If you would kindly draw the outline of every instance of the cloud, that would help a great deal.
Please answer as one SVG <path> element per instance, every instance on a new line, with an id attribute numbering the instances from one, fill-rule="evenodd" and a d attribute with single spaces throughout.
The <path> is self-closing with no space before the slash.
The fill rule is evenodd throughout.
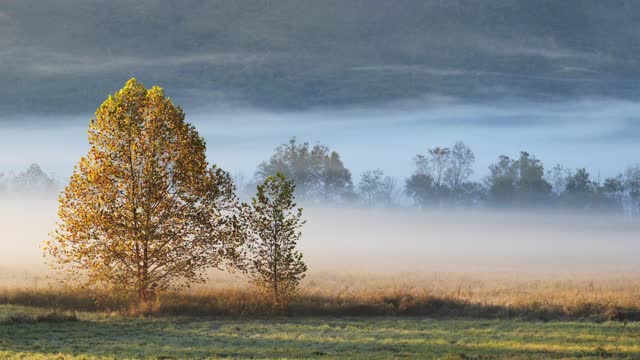
<path id="1" fill-rule="evenodd" d="M 174 7 L 147 0 L 128 5 L 108 2 L 98 5 L 77 0 L 60 0 L 55 3 L 30 0 L 7 0 L 0 11 L 0 63 L 0 113 L 81 113 L 93 110 L 105 95 L 116 90 L 132 75 L 148 83 L 160 84 L 194 106 L 209 105 L 213 98 L 230 98 L 250 106 L 276 110 L 300 110 L 326 106 L 341 108 L 437 98 L 462 100 L 471 103 L 499 100 L 544 101 L 569 101 L 578 99 L 609 98 L 634 101 L 640 99 L 637 72 L 639 50 L 628 45 L 640 41 L 640 30 L 632 14 L 640 11 L 640 3 L 621 8 L 577 0 L 532 2 L 525 0 L 468 2 L 407 0 L 400 6 L 374 0 L 365 9 L 360 1 L 346 0 L 330 4 L 285 0 L 263 4 L 238 2 L 186 0 Z"/>
<path id="2" fill-rule="evenodd" d="M 603 52 L 587 51 L 559 45 L 557 41 L 551 37 L 543 37 L 528 35 L 516 39 L 502 38 L 498 38 L 484 35 L 474 35 L 475 43 L 478 48 L 492 54 L 497 54 L 509 56 L 519 56 L 544 58 L 551 61 L 570 60 L 590 64 L 605 64 L 615 62 L 615 58 L 609 54 Z"/>
<path id="3" fill-rule="evenodd" d="M 4 22 L 9 22 L 11 19 L 11 17 L 7 14 L 4 12 L 0 11 L 0 24 L 2 24 Z"/>
<path id="4" fill-rule="evenodd" d="M 56 74 L 101 73 L 108 73 L 114 70 L 147 67 L 174 67 L 194 65 L 227 65 L 231 64 L 236 65 L 242 64 L 261 63 L 274 58 L 274 54 L 242 53 L 227 53 L 223 52 L 213 53 L 176 55 L 145 57 L 125 56 L 102 56 L 75 54 L 53 51 L 44 51 L 32 48 L 21 48 L 0 51 L 0 58 L 4 64 L 20 65 L 36 73 L 45 75 Z"/>
<path id="5" fill-rule="evenodd" d="M 379 65 L 361 66 L 353 67 L 352 70 L 355 71 L 376 72 L 385 73 L 392 75 L 395 73 L 422 73 L 427 75 L 440 76 L 451 76 L 474 75 L 481 73 L 476 71 L 470 71 L 458 69 L 446 68 L 439 68 L 427 66 L 411 65 L 385 64 L 387 65 Z"/>

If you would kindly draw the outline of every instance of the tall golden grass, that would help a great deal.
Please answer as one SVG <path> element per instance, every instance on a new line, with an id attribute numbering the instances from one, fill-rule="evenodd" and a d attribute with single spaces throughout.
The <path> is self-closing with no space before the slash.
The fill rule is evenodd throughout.
<path id="1" fill-rule="evenodd" d="M 603 320 L 640 321 L 640 278 L 635 274 L 562 275 L 508 274 L 463 274 L 445 273 L 384 275 L 380 274 L 341 274 L 323 273 L 310 276 L 288 308 L 281 313 L 271 307 L 269 301 L 261 298 L 241 279 L 226 277 L 214 279 L 207 285 L 179 292 L 161 294 L 156 301 L 143 307 L 133 305 L 126 299 L 114 297 L 99 290 L 89 291 L 50 285 L 36 289 L 32 286 L 0 286 L 0 304 L 10 304 L 43 307 L 56 311 L 84 311 L 115 312 L 131 315 L 145 314 L 161 316 L 167 315 L 230 316 L 263 316 L 276 314 L 292 316 L 420 316 L 443 317 L 510 318 L 534 320 Z"/>

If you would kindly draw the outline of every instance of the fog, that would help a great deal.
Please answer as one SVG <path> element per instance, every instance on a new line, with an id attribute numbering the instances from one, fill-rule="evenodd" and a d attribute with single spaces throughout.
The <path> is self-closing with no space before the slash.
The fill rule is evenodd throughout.
<path id="1" fill-rule="evenodd" d="M 308 220 L 302 245 L 309 262 L 319 268 L 348 268 L 369 271 L 409 272 L 413 271 L 482 272 L 508 271 L 521 272 L 582 272 L 586 273 L 635 271 L 639 268 L 636 254 L 640 248 L 637 237 L 640 224 L 609 215 L 588 215 L 549 211 L 542 212 L 504 211 L 484 209 L 449 211 L 402 209 L 341 209 L 310 208 L 305 215 Z"/>
<path id="2" fill-rule="evenodd" d="M 638 160 L 638 127 L 628 115 L 640 111 L 640 103 L 607 99 L 560 102 L 526 102 L 462 103 L 446 99 L 421 99 L 367 107 L 319 108 L 302 111 L 275 111 L 248 107 L 186 108 L 187 121 L 192 122 L 207 142 L 207 159 L 235 175 L 242 174 L 246 180 L 252 177 L 258 163 L 268 158 L 276 146 L 295 136 L 300 140 L 324 144 L 339 152 L 347 168 L 352 171 L 354 185 L 364 170 L 379 168 L 397 179 L 400 187 L 413 170 L 412 157 L 433 146 L 447 146 L 458 140 L 465 141 L 476 155 L 472 178 L 481 182 L 488 173 L 487 167 L 501 154 L 515 156 L 524 149 L 541 159 L 548 170 L 557 162 L 570 168 L 587 167 L 595 178 L 613 176 Z M 455 272 L 592 273 L 637 271 L 635 257 L 640 247 L 635 238 L 640 225 L 620 216 L 575 214 L 552 209 L 544 212 L 506 211 L 483 209 L 466 210 L 368 209 L 353 207 L 307 206 L 305 213 L 306 225 L 300 246 L 312 272 L 369 272 L 386 273 L 451 271 Z M 62 116 L 8 116 L 0 124 L 0 172 L 20 171 L 35 161 L 48 173 L 53 173 L 60 186 L 64 186 L 75 164 L 87 151 L 86 128 L 91 114 Z M 47 272 L 40 247 L 56 221 L 56 196 L 45 199 L 21 196 L 0 197 L 0 261 L 1 281 L 30 278 Z"/>
<path id="3" fill-rule="evenodd" d="M 507 212 L 487 209 L 465 210 L 368 209 L 351 207 L 310 206 L 305 208 L 304 217 L 308 222 L 303 229 L 303 237 L 299 245 L 310 268 L 310 274 L 329 273 L 337 276 L 347 273 L 397 275 L 405 273 L 477 273 L 550 274 L 570 274 L 601 275 L 607 273 L 628 273 L 640 270 L 637 255 L 640 251 L 640 244 L 637 240 L 640 224 L 616 216 L 573 214 L 562 212 Z M 56 218 L 56 202 L 54 198 L 40 199 L 25 197 L 2 197 L 0 201 L 0 216 L 2 220 L 0 262 L 0 284 L 29 283 L 50 273 L 44 262 L 41 245 L 53 228 Z"/>

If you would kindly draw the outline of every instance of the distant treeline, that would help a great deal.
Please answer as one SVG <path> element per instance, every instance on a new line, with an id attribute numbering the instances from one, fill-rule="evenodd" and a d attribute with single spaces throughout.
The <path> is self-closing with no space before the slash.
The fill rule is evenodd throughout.
<path id="1" fill-rule="evenodd" d="M 461 141 L 447 147 L 435 147 L 413 157 L 414 171 L 402 182 L 384 174 L 383 169 L 366 170 L 355 183 L 350 172 L 343 163 L 339 154 L 320 144 L 312 146 L 307 143 L 298 143 L 294 137 L 289 142 L 278 147 L 268 160 L 259 165 L 253 181 L 239 185 L 240 190 L 253 191 L 253 183 L 260 183 L 266 176 L 280 172 L 297 184 L 297 197 L 308 202 L 357 203 L 367 206 L 384 206 L 411 205 L 422 208 L 467 207 L 510 207 L 529 208 L 552 207 L 637 214 L 640 206 L 640 165 L 632 165 L 619 175 L 601 180 L 582 168 L 573 170 L 558 164 L 546 170 L 541 160 L 523 150 L 516 159 L 502 154 L 488 169 L 488 175 L 480 181 L 472 179 L 475 156 L 472 150 Z"/>
<path id="2" fill-rule="evenodd" d="M 479 181 L 472 178 L 475 156 L 472 150 L 461 141 L 447 147 L 434 147 L 413 158 L 414 172 L 402 181 L 386 175 L 382 169 L 367 170 L 355 182 L 351 172 L 344 164 L 339 153 L 321 144 L 311 145 L 307 142 L 299 143 L 293 137 L 289 142 L 278 146 L 268 160 L 259 164 L 252 179 L 235 178 L 240 194 L 253 194 L 257 184 L 262 183 L 267 176 L 281 173 L 296 184 L 296 196 L 300 201 L 310 203 L 357 204 L 365 206 L 415 206 L 421 208 L 473 207 L 502 207 L 535 208 L 549 207 L 568 208 L 592 211 L 608 211 L 633 215 L 640 214 L 640 164 L 632 165 L 616 176 L 599 179 L 583 168 L 573 170 L 558 164 L 546 170 L 542 160 L 523 150 L 516 159 L 502 154 L 488 169 L 488 174 Z M 37 193 L 57 191 L 58 187 L 53 178 L 45 173 L 36 163 L 18 174 L 0 174 L 0 193 L 13 191 Z"/>
<path id="3" fill-rule="evenodd" d="M 45 173 L 38 164 L 32 164 L 25 170 L 16 174 L 10 173 L 7 174 L 0 172 L 0 194 L 5 193 L 38 194 L 57 192 L 58 187 L 53 177 Z"/>

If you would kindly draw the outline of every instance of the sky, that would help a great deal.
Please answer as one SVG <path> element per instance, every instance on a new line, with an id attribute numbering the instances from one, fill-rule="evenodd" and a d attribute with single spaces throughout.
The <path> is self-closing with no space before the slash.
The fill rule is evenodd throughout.
<path id="1" fill-rule="evenodd" d="M 74 164 L 87 150 L 86 127 L 98 105 L 133 76 L 148 86 L 159 85 L 185 109 L 188 121 L 194 123 L 207 142 L 209 159 L 232 173 L 251 176 L 257 164 L 268 157 L 273 148 L 294 136 L 303 141 L 326 144 L 340 153 L 355 176 L 368 169 L 381 168 L 388 174 L 402 179 L 411 173 L 413 156 L 435 146 L 449 146 L 460 139 L 470 146 L 477 156 L 474 178 L 481 179 L 500 154 L 515 156 L 524 149 L 540 158 L 548 168 L 559 162 L 571 168 L 586 167 L 595 175 L 612 176 L 640 159 L 638 111 L 640 107 L 639 61 L 640 57 L 640 5 L 637 1 L 468 0 L 400 1 L 364 0 L 307 1 L 303 0 L 255 1 L 167 1 L 143 0 L 134 2 L 5 0 L 0 3 L 0 171 L 18 171 L 35 161 L 62 179 L 70 174 Z"/>

